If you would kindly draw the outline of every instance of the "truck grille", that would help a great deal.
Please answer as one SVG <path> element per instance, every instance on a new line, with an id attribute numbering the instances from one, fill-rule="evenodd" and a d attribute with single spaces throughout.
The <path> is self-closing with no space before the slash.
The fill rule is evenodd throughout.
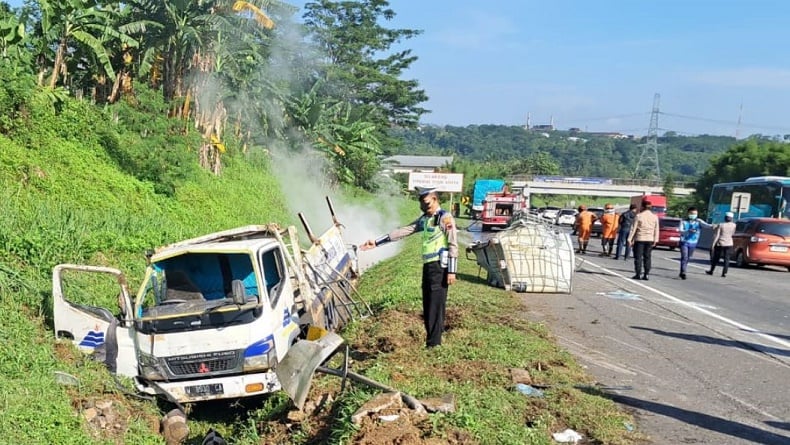
<path id="1" fill-rule="evenodd" d="M 239 366 L 239 353 L 236 351 L 220 351 L 216 352 L 193 354 L 169 357 L 166 360 L 168 367 L 173 375 L 179 376 L 209 374 L 232 372 Z"/>

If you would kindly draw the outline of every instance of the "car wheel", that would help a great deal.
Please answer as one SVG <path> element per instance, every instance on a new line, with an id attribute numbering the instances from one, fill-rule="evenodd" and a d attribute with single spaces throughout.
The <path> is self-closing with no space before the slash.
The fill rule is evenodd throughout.
<path id="1" fill-rule="evenodd" d="M 744 254 L 742 250 L 739 250 L 737 253 L 735 262 L 737 267 L 741 267 L 742 268 L 747 266 L 747 263 Z"/>

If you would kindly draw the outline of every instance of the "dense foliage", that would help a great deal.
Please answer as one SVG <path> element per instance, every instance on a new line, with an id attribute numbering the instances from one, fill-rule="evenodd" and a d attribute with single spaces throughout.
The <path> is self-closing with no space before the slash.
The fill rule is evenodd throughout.
<path id="1" fill-rule="evenodd" d="M 502 169 L 516 173 L 560 174 L 570 176 L 589 176 L 619 178 L 633 178 L 645 140 L 641 138 L 615 138 L 604 135 L 558 131 L 547 133 L 526 131 L 523 127 L 499 125 L 471 125 L 466 127 L 444 126 L 424 126 L 418 129 L 396 129 L 391 133 L 405 141 L 397 150 L 398 154 L 457 155 L 466 160 L 496 164 Z M 703 135 L 694 137 L 670 136 L 659 138 L 659 160 L 663 176 L 671 173 L 676 180 L 695 180 L 707 167 L 711 157 L 723 151 L 736 142 L 733 137 Z M 542 168 L 535 168 L 535 164 L 514 169 L 512 164 L 538 155 L 547 161 Z"/>
<path id="2" fill-rule="evenodd" d="M 280 150 L 300 150 L 307 145 L 327 152 L 336 181 L 373 189 L 383 145 L 388 141 L 385 130 L 390 124 L 413 126 L 425 110 L 418 105 L 428 99 L 415 80 L 404 80 L 400 77 L 416 59 L 409 50 L 391 51 L 391 47 L 419 34 L 419 30 L 389 29 L 382 24 L 396 16 L 386 0 L 328 1 L 307 2 L 304 23 L 298 23 L 293 6 L 279 0 L 208 0 L 199 2 L 175 0 L 31 0 L 16 11 L 0 1 L 0 82 L 7 84 L 0 98 L 0 135 L 11 130 L 4 120 L 18 111 L 18 92 L 36 86 L 55 103 L 68 96 L 89 98 L 93 104 L 125 104 L 161 114 L 143 125 L 168 130 L 151 139 L 143 132 L 149 152 L 135 146 L 135 137 L 127 133 L 109 149 L 121 165 L 141 178 L 161 182 L 160 191 L 174 193 L 173 181 L 190 172 L 166 173 L 161 166 L 184 163 L 181 155 L 187 147 L 203 168 L 220 175 L 230 147 L 245 152 L 253 145 L 277 146 Z M 181 133 L 191 136 L 182 148 L 167 138 Z M 167 117 L 178 119 L 181 123 L 165 122 Z"/>

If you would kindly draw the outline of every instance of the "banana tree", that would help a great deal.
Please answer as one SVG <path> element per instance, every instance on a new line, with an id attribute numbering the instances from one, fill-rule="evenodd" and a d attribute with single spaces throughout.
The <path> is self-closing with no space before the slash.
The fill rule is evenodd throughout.
<path id="1" fill-rule="evenodd" d="M 49 81 L 49 87 L 54 88 L 62 76 L 65 78 L 69 75 L 66 60 L 70 56 L 72 46 L 79 46 L 96 59 L 108 77 L 114 80 L 116 75 L 110 59 L 113 49 L 106 44 L 113 38 L 130 47 L 137 47 L 137 42 L 130 36 L 122 32 L 116 27 L 112 11 L 103 9 L 95 1 L 87 0 L 39 0 L 41 11 L 41 31 L 45 40 L 54 44 L 55 53 L 52 71 Z"/>

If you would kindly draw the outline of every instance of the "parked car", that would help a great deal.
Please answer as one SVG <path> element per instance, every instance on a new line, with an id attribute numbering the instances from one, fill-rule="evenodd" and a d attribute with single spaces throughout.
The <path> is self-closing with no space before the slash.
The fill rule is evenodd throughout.
<path id="1" fill-rule="evenodd" d="M 657 245 L 658 246 L 668 247 L 671 251 L 680 246 L 679 245 L 680 239 L 680 225 L 681 219 L 672 217 L 663 217 L 659 219 L 659 241 Z"/>
<path id="2" fill-rule="evenodd" d="M 557 225 L 561 225 L 574 226 L 578 212 L 576 209 L 561 209 L 558 213 L 554 223 Z"/>
<path id="3" fill-rule="evenodd" d="M 734 245 L 732 251 L 732 258 L 739 267 L 745 267 L 751 264 L 784 266 L 790 271 L 790 220 L 771 218 L 743 218 L 736 223 L 736 232 L 733 237 Z"/>
<path id="4" fill-rule="evenodd" d="M 591 236 L 602 236 L 603 229 L 602 224 L 600 220 L 604 213 L 604 208 L 600 207 L 588 207 L 588 211 L 595 213 L 596 219 L 593 224 L 591 231 Z"/>
<path id="5" fill-rule="evenodd" d="M 543 211 L 541 214 L 542 218 L 546 219 L 552 222 L 554 222 L 556 218 L 558 213 L 561 209 L 558 207 L 551 206 L 547 206 Z"/>

